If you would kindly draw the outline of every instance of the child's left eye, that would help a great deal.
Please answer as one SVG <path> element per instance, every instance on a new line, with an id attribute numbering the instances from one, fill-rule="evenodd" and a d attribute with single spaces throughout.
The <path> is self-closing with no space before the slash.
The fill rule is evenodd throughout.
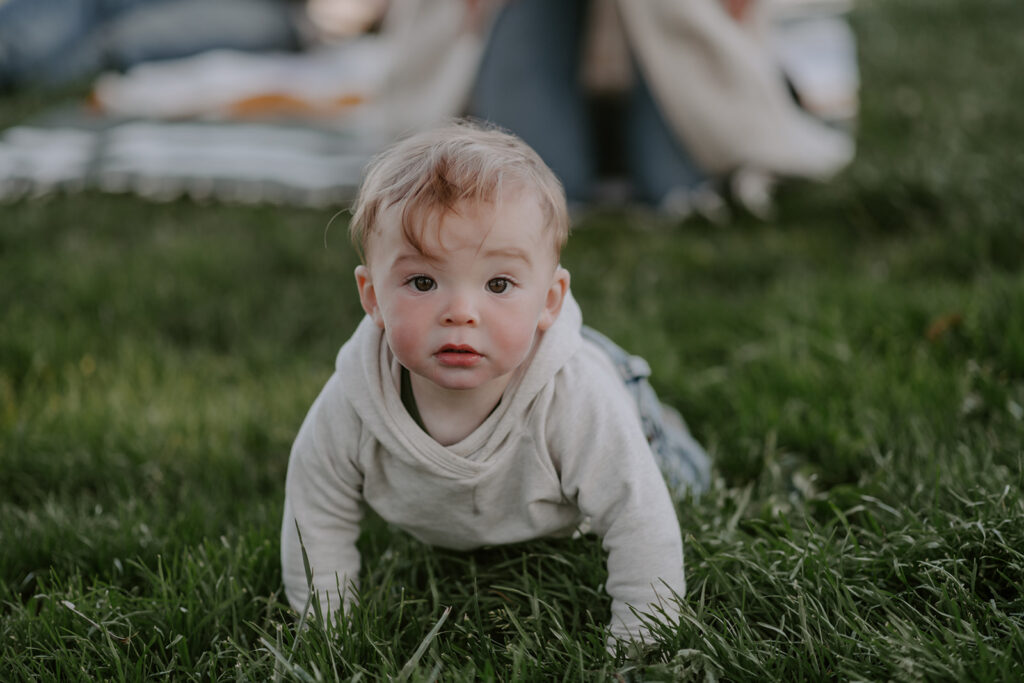
<path id="1" fill-rule="evenodd" d="M 487 288 L 491 293 L 500 294 L 506 292 L 511 285 L 510 281 L 505 278 L 494 278 L 487 282 Z"/>
<path id="2" fill-rule="evenodd" d="M 435 281 L 431 278 L 427 276 L 417 276 L 410 279 L 409 282 L 417 292 L 425 292 L 433 289 L 435 285 Z"/>

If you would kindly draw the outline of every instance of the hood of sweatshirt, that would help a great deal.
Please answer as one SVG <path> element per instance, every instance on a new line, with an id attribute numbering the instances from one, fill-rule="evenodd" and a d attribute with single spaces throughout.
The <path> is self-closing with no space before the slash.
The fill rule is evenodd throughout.
<path id="1" fill-rule="evenodd" d="M 368 317 L 363 319 L 352 338 L 339 351 L 335 368 L 343 379 L 345 395 L 367 430 L 387 451 L 415 466 L 428 467 L 434 474 L 462 479 L 485 475 L 508 451 L 503 446 L 522 424 L 522 419 L 539 393 L 579 349 L 582 343 L 581 334 L 582 314 L 571 293 L 567 292 L 560 314 L 554 324 L 540 335 L 527 359 L 514 374 L 498 406 L 471 434 L 455 444 L 443 446 L 424 433 L 409 414 L 400 398 L 400 365 L 388 346 L 383 331 Z"/>

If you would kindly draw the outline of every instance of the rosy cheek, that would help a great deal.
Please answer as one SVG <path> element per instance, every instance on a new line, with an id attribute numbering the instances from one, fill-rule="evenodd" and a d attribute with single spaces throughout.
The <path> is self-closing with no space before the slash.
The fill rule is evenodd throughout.
<path id="1" fill-rule="evenodd" d="M 401 358 L 408 355 L 424 338 L 426 330 L 423 325 L 423 312 L 415 306 L 405 305 L 396 305 L 387 314 L 386 327 L 389 344 L 394 352 Z"/>
<path id="2" fill-rule="evenodd" d="M 496 342 L 502 350 L 503 355 L 508 362 L 522 362 L 529 350 L 535 331 L 530 325 L 530 321 L 525 320 L 525 316 L 517 316 L 517 319 L 509 320 L 513 324 L 503 325 L 496 336 Z"/>

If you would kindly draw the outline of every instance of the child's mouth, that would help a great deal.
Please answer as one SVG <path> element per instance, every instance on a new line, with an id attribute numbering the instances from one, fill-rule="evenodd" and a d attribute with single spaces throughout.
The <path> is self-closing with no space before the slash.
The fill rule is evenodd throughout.
<path id="1" fill-rule="evenodd" d="M 446 345 L 439 350 L 435 355 L 438 360 L 442 365 L 452 367 L 470 367 L 476 364 L 480 360 L 481 356 L 476 350 L 467 345 Z"/>

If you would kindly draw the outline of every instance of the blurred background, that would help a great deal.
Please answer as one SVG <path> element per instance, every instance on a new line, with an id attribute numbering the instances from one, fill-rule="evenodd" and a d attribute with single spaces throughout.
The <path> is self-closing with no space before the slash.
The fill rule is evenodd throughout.
<path id="1" fill-rule="evenodd" d="M 558 3 L 463 1 L 0 0 L 0 555 L 0 678 L 192 676 L 270 678 L 281 663 L 258 637 L 292 632 L 281 598 L 277 548 L 287 454 L 305 412 L 332 371 L 334 355 L 361 318 L 344 213 L 367 157 L 399 135 L 450 116 L 474 113 L 516 130 L 544 152 L 569 189 L 575 225 L 564 259 L 587 322 L 650 362 L 658 395 L 681 411 L 714 458 L 716 484 L 702 498 L 680 504 L 693 613 L 663 652 L 641 663 L 663 679 L 707 672 L 726 679 L 1019 679 L 1023 621 L 1024 474 L 1024 147 L 1024 3 L 1014 0 L 698 1 Z M 480 619 L 451 619 L 428 656 L 470 678 L 518 672 L 550 677 L 603 658 L 603 640 L 570 641 L 562 660 L 522 634 L 552 628 L 531 598 L 491 590 L 530 570 L 514 556 L 449 557 L 371 523 L 361 545 L 381 586 L 408 586 L 413 599 L 395 614 L 384 587 L 368 604 L 360 667 L 383 658 L 376 676 L 395 675 L 461 588 L 424 570 L 480 571 Z M 295 661 L 355 677 L 358 668 L 294 642 Z M 597 599 L 571 614 L 573 628 L 603 621 Z M 540 600 L 558 604 L 559 587 L 539 580 Z M 558 557 L 563 547 L 542 546 L 537 556 Z"/>
<path id="2" fill-rule="evenodd" d="M 511 129 L 535 147 L 560 176 L 573 205 L 639 203 L 678 219 L 694 213 L 726 221 L 730 198 L 755 213 L 770 214 L 773 185 L 783 178 L 826 180 L 850 163 L 859 102 L 856 38 L 848 22 L 849 0 L 702 0 L 693 4 L 662 0 L 637 7 L 617 0 L 567 0 L 561 3 L 452 0 L 244 0 L 6 0 L 0 7 L 0 87 L 11 93 L 73 87 L 87 92 L 16 126 L 0 139 L 0 197 L 37 196 L 85 187 L 162 199 L 185 197 L 322 207 L 350 200 L 366 158 L 397 137 L 454 116 L 472 115 Z"/>

